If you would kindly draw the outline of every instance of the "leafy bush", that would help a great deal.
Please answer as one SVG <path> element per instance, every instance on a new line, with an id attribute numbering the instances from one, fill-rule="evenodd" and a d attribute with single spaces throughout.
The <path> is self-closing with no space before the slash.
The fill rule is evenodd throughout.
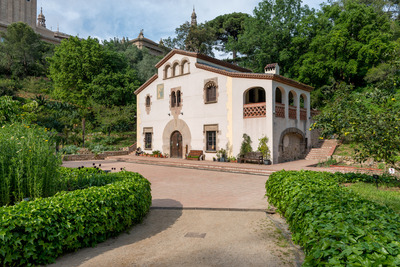
<path id="1" fill-rule="evenodd" d="M 87 189 L 59 193 L 54 196 L 29 202 L 22 202 L 13 206 L 0 208 L 0 265 L 9 266 L 43 265 L 53 262 L 57 256 L 69 251 L 74 251 L 80 248 L 94 245 L 125 230 L 134 224 L 140 222 L 147 213 L 151 204 L 150 182 L 139 174 L 128 172 L 121 172 L 112 175 L 119 177 L 120 181 L 100 187 L 91 187 Z"/>
<path id="2" fill-rule="evenodd" d="M 281 214 L 285 216 L 293 235 L 293 240 L 304 248 L 306 255 L 304 266 L 400 266 L 400 216 L 392 210 L 368 200 L 362 198 L 348 189 L 339 186 L 337 174 L 306 171 L 294 172 L 279 171 L 271 175 L 266 184 L 266 189 L 269 202 L 277 207 Z"/>
<path id="3" fill-rule="evenodd" d="M 252 148 L 251 144 L 252 142 L 250 136 L 246 135 L 248 134 L 243 134 L 243 139 L 240 150 L 240 155 L 239 153 L 238 157 L 243 156 L 247 153 L 250 152 L 252 152 Z"/>
<path id="4" fill-rule="evenodd" d="M 377 182 L 371 175 L 359 173 L 341 173 L 337 172 L 336 174 L 335 172 L 335 177 L 339 183 L 354 183 L 358 182 L 371 183 L 376 183 L 390 187 L 400 187 L 400 180 L 399 180 L 394 176 L 387 174 L 380 175 Z"/>
<path id="5" fill-rule="evenodd" d="M 94 186 L 103 186 L 126 178 L 118 173 L 107 174 L 106 172 L 97 168 L 69 168 L 61 167 L 59 171 L 60 173 L 60 177 L 59 182 L 57 186 L 58 191 L 73 191 L 79 189 L 83 189 Z"/>
<path id="6" fill-rule="evenodd" d="M 77 154 L 80 149 L 80 148 L 74 145 L 68 145 L 61 148 L 59 152 L 63 154 Z"/>
<path id="7" fill-rule="evenodd" d="M 57 170 L 61 164 L 61 158 L 54 154 L 55 148 L 53 141 L 53 137 L 43 128 L 16 123 L 11 125 L 4 125 L 0 130 L 0 206 L 12 204 L 27 198 L 34 198 L 51 196 L 56 193 L 56 185 L 58 178 L 58 174 Z"/>
<path id="8" fill-rule="evenodd" d="M 0 96 L 2 96 L 6 95 L 11 96 L 15 94 L 15 92 L 19 90 L 20 88 L 20 86 L 17 81 L 10 79 L 1 79 L 0 77 Z"/>

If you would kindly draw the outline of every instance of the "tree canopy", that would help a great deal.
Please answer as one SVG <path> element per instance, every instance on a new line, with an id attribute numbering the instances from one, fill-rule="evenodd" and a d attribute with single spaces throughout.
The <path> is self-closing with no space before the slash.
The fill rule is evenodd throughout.
<path id="1" fill-rule="evenodd" d="M 13 77 L 22 78 L 28 76 L 38 76 L 43 75 L 46 71 L 47 66 L 46 64 L 45 57 L 52 52 L 53 46 L 40 40 L 40 36 L 33 31 L 33 29 L 26 24 L 21 22 L 11 24 L 7 27 L 7 31 L 0 33 L 0 37 L 4 40 L 0 44 L 0 74 L 12 75 Z"/>

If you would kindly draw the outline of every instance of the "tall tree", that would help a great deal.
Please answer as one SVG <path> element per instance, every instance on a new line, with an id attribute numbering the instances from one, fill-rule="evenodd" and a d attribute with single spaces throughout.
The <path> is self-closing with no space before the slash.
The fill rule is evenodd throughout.
<path id="1" fill-rule="evenodd" d="M 191 25 L 188 21 L 175 29 L 176 37 L 172 38 L 170 37 L 166 39 L 162 40 L 165 46 L 171 49 L 179 49 L 194 52 L 200 53 L 212 56 L 215 56 L 212 50 L 215 39 L 214 29 L 205 24 Z"/>
<path id="2" fill-rule="evenodd" d="M 46 53 L 52 51 L 53 45 L 42 42 L 39 35 L 35 33 L 31 27 L 24 23 L 20 22 L 11 24 L 7 27 L 7 31 L 0 33 L 0 37 L 4 40 L 0 44 L 0 71 L 6 74 L 21 78 L 29 75 L 36 76 L 43 75 L 46 69 L 46 63 L 45 59 Z"/>
<path id="3" fill-rule="evenodd" d="M 307 6 L 301 7 L 301 0 L 265 0 L 260 2 L 254 11 L 254 17 L 247 18 L 244 24 L 244 33 L 238 37 L 238 51 L 245 56 L 242 64 L 258 72 L 262 72 L 267 63 L 279 63 L 283 74 L 287 73 L 293 63 L 302 51 L 292 49 L 292 39 L 297 36 L 298 32 L 297 27 L 304 14 L 311 12 Z"/>
<path id="4" fill-rule="evenodd" d="M 215 48 L 220 51 L 228 52 L 232 52 L 234 60 L 237 56 L 238 42 L 239 35 L 244 32 L 244 23 L 250 16 L 244 13 L 232 13 L 219 16 L 214 19 L 210 21 L 206 22 L 206 25 L 215 30 L 216 36 L 216 43 Z"/>
<path id="5" fill-rule="evenodd" d="M 84 144 L 85 122 L 89 112 L 88 108 L 94 103 L 109 107 L 134 103 L 133 91 L 139 86 L 136 74 L 133 70 L 128 70 L 128 63 L 124 54 L 116 51 L 107 46 L 100 45 L 97 39 L 90 38 L 82 40 L 76 37 L 72 37 L 64 41 L 56 48 L 54 56 L 49 59 L 50 63 L 50 77 L 53 79 L 55 87 L 55 95 L 68 102 L 73 103 L 80 107 L 82 119 L 83 142 Z"/>
<path id="6" fill-rule="evenodd" d="M 321 11 L 316 15 L 317 23 L 316 35 L 312 40 L 307 52 L 299 58 L 295 65 L 298 70 L 298 79 L 303 82 L 318 87 L 314 94 L 320 94 L 320 90 L 325 87 L 330 80 L 334 86 L 329 94 L 324 93 L 326 99 L 330 99 L 337 88 L 336 85 L 342 81 L 355 86 L 356 87 L 365 86 L 365 82 L 364 78 L 370 69 L 391 58 L 399 43 L 395 41 L 395 32 L 391 26 L 392 24 L 388 16 L 376 12 L 372 6 L 361 4 L 357 1 L 348 0 L 341 4 L 336 2 L 331 5 L 327 5 L 323 6 Z M 321 102 L 316 104 L 321 106 Z"/>

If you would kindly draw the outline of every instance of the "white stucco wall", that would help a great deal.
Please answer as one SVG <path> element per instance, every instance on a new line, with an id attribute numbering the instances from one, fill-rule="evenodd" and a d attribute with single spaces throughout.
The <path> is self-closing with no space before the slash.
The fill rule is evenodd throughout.
<path id="1" fill-rule="evenodd" d="M 144 149 L 144 142 L 143 127 L 153 127 L 153 135 L 152 150 L 158 150 L 170 154 L 167 135 L 171 135 L 175 127 L 182 129 L 183 123 L 190 133 L 183 133 L 183 156 L 185 152 L 185 146 L 188 145 L 188 150 L 206 150 L 206 143 L 204 129 L 204 125 L 218 125 L 217 142 L 217 149 L 224 148 L 229 144 L 230 156 L 238 156 L 244 132 L 251 137 L 253 150 L 256 151 L 261 137 L 265 136 L 269 138 L 268 146 L 270 147 L 273 164 L 278 162 L 279 142 L 282 133 L 285 129 L 293 127 L 302 131 L 310 141 L 310 134 L 308 130 L 310 123 L 309 92 L 271 80 L 264 79 L 234 78 L 206 70 L 196 68 L 196 58 L 176 53 L 158 68 L 158 78 L 137 95 L 137 136 L 138 146 Z M 288 99 L 289 90 L 293 90 L 297 94 L 296 107 L 300 106 L 299 94 L 304 94 L 307 99 L 307 121 L 300 121 L 300 108 L 297 109 L 297 120 L 289 119 L 287 104 L 285 118 L 275 118 L 274 112 L 275 108 L 275 90 L 278 86 L 284 89 L 285 93 L 284 99 Z M 266 102 L 266 117 L 258 118 L 243 118 L 244 95 L 246 91 L 255 87 L 260 87 L 265 90 Z M 204 88 L 205 82 L 210 79 L 217 80 L 217 103 L 204 104 Z M 170 108 L 170 99 L 171 89 L 179 87 L 182 94 L 181 107 L 175 117 Z M 173 65 L 184 61 L 190 62 L 184 67 L 190 72 L 171 78 Z M 157 99 L 157 87 L 162 83 L 164 87 L 164 99 Z M 150 111 L 146 112 L 145 100 L 147 96 L 151 97 Z M 164 68 L 167 65 L 171 66 L 166 80 L 164 77 Z M 207 161 L 215 157 L 215 153 L 205 153 Z"/>

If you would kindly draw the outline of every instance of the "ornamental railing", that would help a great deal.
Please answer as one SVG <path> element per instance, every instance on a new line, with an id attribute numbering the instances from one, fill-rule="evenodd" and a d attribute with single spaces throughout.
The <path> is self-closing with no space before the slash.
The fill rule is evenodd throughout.
<path id="1" fill-rule="evenodd" d="M 293 106 L 289 106 L 289 119 L 297 119 L 297 108 Z"/>
<path id="2" fill-rule="evenodd" d="M 275 117 L 285 118 L 285 104 L 279 103 L 275 103 Z"/>
<path id="3" fill-rule="evenodd" d="M 260 103 L 244 104 L 243 109 L 243 117 L 245 118 L 249 118 L 266 117 L 266 105 L 265 101 Z"/>
<path id="4" fill-rule="evenodd" d="M 300 120 L 307 120 L 307 109 L 303 108 L 300 108 Z"/>

